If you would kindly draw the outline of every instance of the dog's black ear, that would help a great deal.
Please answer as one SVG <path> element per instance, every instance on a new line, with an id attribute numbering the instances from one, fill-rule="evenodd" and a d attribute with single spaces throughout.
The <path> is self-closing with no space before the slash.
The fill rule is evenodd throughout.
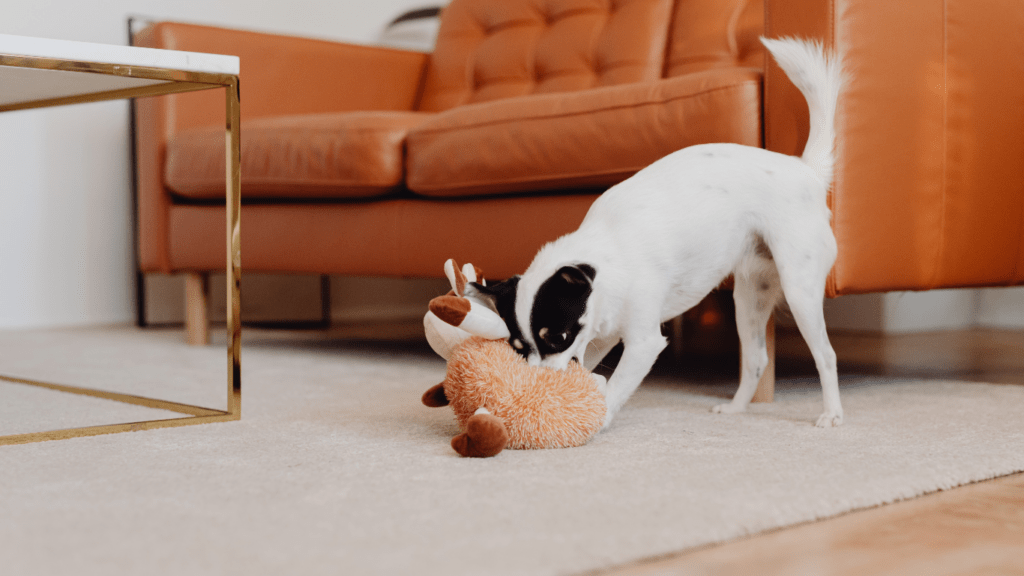
<path id="1" fill-rule="evenodd" d="M 465 292 L 465 296 L 472 296 L 486 303 L 503 318 L 507 319 L 506 314 L 514 308 L 517 289 L 520 277 L 515 276 L 501 282 L 487 286 L 474 282 L 468 283 Z"/>
<path id="2" fill-rule="evenodd" d="M 590 264 L 564 265 L 544 283 L 538 293 L 538 300 L 552 300 L 557 302 L 556 306 L 563 307 L 574 304 L 581 307 L 578 312 L 582 313 L 582 302 L 592 293 L 592 284 L 596 276 L 596 271 Z"/>
<path id="3" fill-rule="evenodd" d="M 466 285 L 466 296 L 473 296 L 490 306 L 504 321 L 509 331 L 509 342 L 522 342 L 522 334 L 515 316 L 515 307 L 520 276 L 516 275 L 502 282 L 486 286 L 472 282 Z M 529 352 L 524 348 L 517 348 L 521 355 Z"/>
<path id="4" fill-rule="evenodd" d="M 596 270 L 592 265 L 584 264 L 564 266 L 556 273 L 556 277 L 561 278 L 567 285 L 574 286 L 585 287 L 588 289 L 596 277 Z"/>

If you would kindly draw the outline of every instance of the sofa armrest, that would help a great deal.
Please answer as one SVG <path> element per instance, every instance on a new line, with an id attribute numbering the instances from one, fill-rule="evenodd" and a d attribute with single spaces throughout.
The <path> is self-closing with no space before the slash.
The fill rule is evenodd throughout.
<path id="1" fill-rule="evenodd" d="M 161 22 L 150 26 L 135 35 L 134 42 L 138 46 L 235 55 L 241 57 L 242 120 L 284 115 L 355 110 L 412 110 L 416 108 L 423 76 L 429 55 L 419 52 L 169 22 Z M 168 99 L 174 108 L 172 131 L 204 125 L 219 124 L 222 120 L 220 95 L 193 93 Z"/>
<path id="2" fill-rule="evenodd" d="M 417 52 L 161 21 L 135 34 L 134 45 L 147 47 L 235 55 L 241 58 L 241 114 L 243 122 L 260 117 L 355 110 L 415 110 L 429 54 Z M 168 214 L 171 200 L 163 185 L 165 146 L 171 135 L 190 128 L 224 124 L 224 95 L 220 89 L 140 99 L 136 103 L 138 191 L 139 264 L 143 271 L 173 272 L 168 255 Z"/>
<path id="3" fill-rule="evenodd" d="M 798 36 L 819 39 L 842 54 L 849 79 L 838 104 L 836 178 L 830 199 L 839 255 L 829 280 L 829 295 L 903 290 L 1024 284 L 1024 183 L 1019 166 L 1024 153 L 1024 53 L 1024 11 L 1014 1 L 978 4 L 969 0 L 879 2 L 875 0 L 766 0 L 766 36 Z M 807 136 L 807 104 L 773 61 L 765 70 L 765 142 L 768 149 L 788 154 L 800 154 Z"/>

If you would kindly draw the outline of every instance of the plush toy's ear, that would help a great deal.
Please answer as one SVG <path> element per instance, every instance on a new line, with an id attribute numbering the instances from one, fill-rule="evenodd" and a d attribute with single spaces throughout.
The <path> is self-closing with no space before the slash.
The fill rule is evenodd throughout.
<path id="1" fill-rule="evenodd" d="M 471 298 L 466 298 L 453 295 L 447 295 L 431 299 L 429 306 L 430 312 L 445 323 L 459 328 L 473 335 L 489 339 L 507 339 L 510 334 L 506 324 L 496 312 L 486 305 Z"/>
<path id="2" fill-rule="evenodd" d="M 424 405 L 430 407 L 440 407 L 447 406 L 449 402 L 444 390 L 443 383 L 434 386 L 427 390 L 422 396 L 421 400 Z"/>

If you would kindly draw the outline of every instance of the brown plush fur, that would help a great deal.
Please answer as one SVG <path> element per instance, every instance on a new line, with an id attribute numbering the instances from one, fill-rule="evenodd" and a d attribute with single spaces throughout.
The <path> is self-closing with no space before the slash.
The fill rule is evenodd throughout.
<path id="1" fill-rule="evenodd" d="M 471 305 L 469 299 L 454 295 L 447 295 L 432 299 L 429 304 L 429 310 L 435 314 L 441 320 L 453 326 L 460 326 L 471 309 Z"/>
<path id="2" fill-rule="evenodd" d="M 452 439 L 451 444 L 458 454 L 468 457 L 490 457 L 498 454 L 506 447 L 509 439 L 507 430 L 500 418 L 490 414 L 478 414 L 469 418 L 465 426 L 465 432 Z"/>
<path id="3" fill-rule="evenodd" d="M 515 449 L 536 449 L 580 446 L 588 441 L 602 426 L 605 413 L 605 401 L 588 371 L 573 361 L 565 371 L 530 366 L 504 341 L 471 338 L 462 344 L 449 359 L 446 379 L 443 383 L 445 393 L 463 430 L 477 409 L 483 407 L 505 424 L 508 436 L 507 448 Z"/>

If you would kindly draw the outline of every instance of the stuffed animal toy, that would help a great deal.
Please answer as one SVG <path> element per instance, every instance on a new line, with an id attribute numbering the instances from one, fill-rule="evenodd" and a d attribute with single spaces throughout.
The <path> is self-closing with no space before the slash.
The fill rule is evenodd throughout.
<path id="1" fill-rule="evenodd" d="M 452 292 L 432 300 L 424 322 L 428 341 L 434 350 L 448 361 L 446 379 L 423 394 L 422 401 L 428 407 L 451 405 L 463 432 L 452 439 L 452 447 L 462 456 L 491 457 L 505 449 L 530 449 L 582 446 L 602 427 L 605 415 L 604 378 L 590 372 L 574 361 L 565 371 L 530 366 L 506 341 L 509 333 L 504 322 L 488 302 L 473 295 L 469 283 L 482 278 L 477 270 L 468 264 L 460 271 L 452 259 L 445 262 L 445 272 L 452 285 Z"/>

